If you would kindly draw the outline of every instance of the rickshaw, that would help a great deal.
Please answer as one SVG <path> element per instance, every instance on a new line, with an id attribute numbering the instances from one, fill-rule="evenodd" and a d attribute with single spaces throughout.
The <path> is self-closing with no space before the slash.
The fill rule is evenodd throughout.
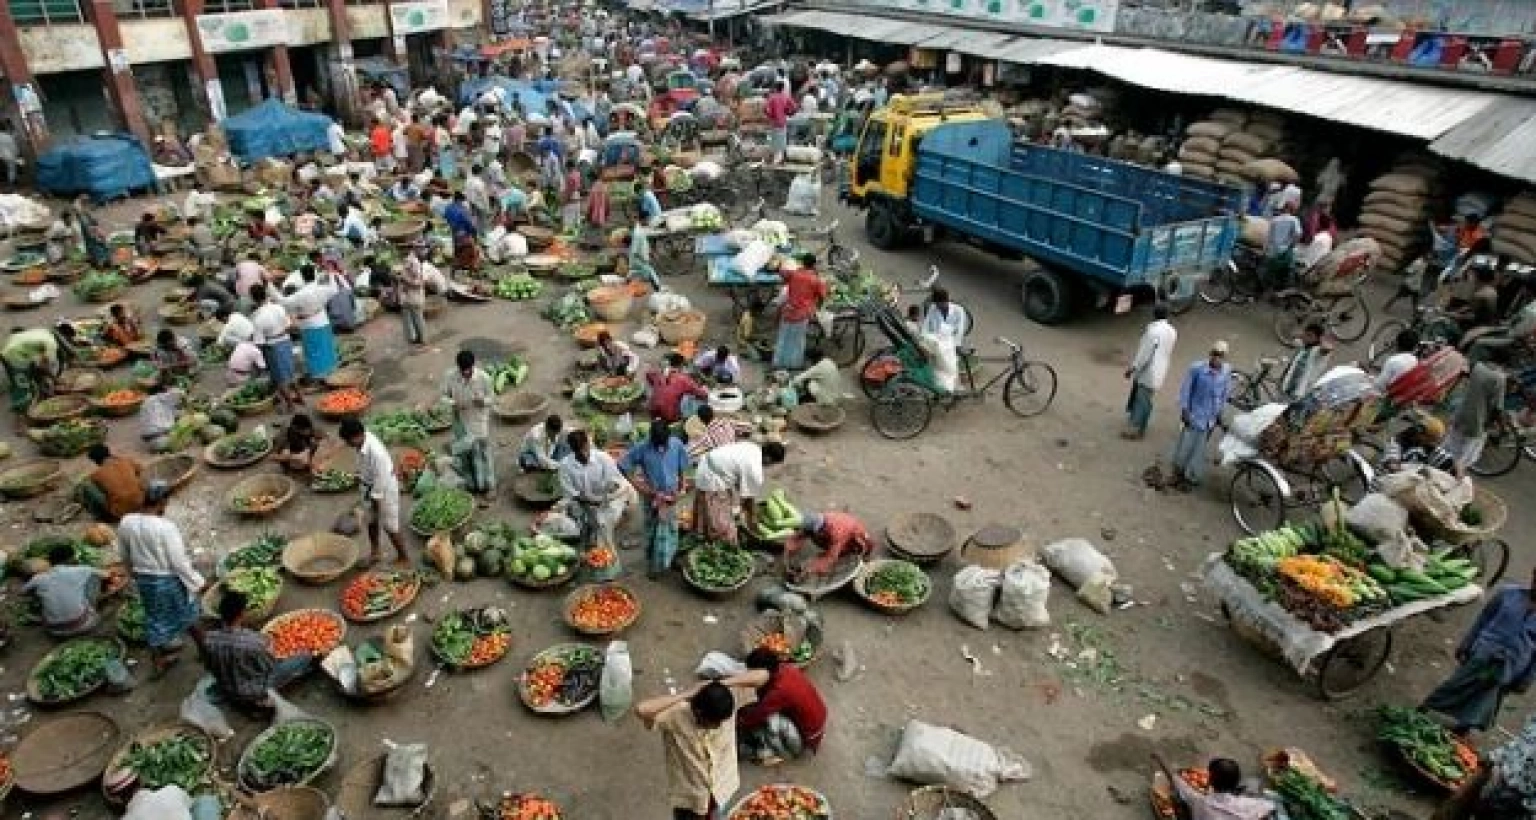
<path id="1" fill-rule="evenodd" d="M 983 400 L 996 383 L 1002 382 L 1003 401 L 1010 411 L 1022 418 L 1034 417 L 1049 408 L 1057 392 L 1057 375 L 1050 363 L 1026 358 L 1023 346 L 1000 336 L 995 341 L 1007 350 L 1006 355 L 980 357 L 969 351 L 956 351 L 958 381 L 953 389 L 946 389 L 938 383 L 931 358 L 907 327 L 904 321 L 889 304 L 878 301 L 867 306 L 876 327 L 891 341 L 894 371 L 871 401 L 870 415 L 872 424 L 881 435 L 894 440 L 911 439 L 924 431 L 930 423 L 935 404 L 948 411 L 963 399 Z M 978 384 L 975 363 L 1006 364 L 985 383 Z"/>
<path id="2" fill-rule="evenodd" d="M 698 119 L 688 112 L 680 111 L 671 115 L 662 131 L 658 141 L 683 150 L 699 147 L 701 128 Z"/>
<path id="3" fill-rule="evenodd" d="M 633 179 L 640 168 L 645 150 L 637 135 L 629 130 L 610 134 L 605 140 L 599 156 L 598 166 L 599 174 L 606 179 Z"/>
<path id="4" fill-rule="evenodd" d="M 652 135 L 651 125 L 646 110 L 640 105 L 633 103 L 621 103 L 613 106 L 609 116 L 608 130 L 611 136 L 623 133 L 628 133 L 643 140 L 649 140 Z"/>
<path id="5" fill-rule="evenodd" d="M 701 94 L 700 85 L 700 80 L 691 70 L 672 71 L 666 76 L 663 88 L 664 95 L 672 98 L 677 104 L 682 104 L 697 98 Z"/>

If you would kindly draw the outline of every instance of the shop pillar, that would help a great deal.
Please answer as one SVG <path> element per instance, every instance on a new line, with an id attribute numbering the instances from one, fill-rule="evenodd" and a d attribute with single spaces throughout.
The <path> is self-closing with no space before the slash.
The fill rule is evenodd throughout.
<path id="1" fill-rule="evenodd" d="M 116 108 L 127 130 L 143 141 L 146 146 L 151 144 L 151 132 L 146 121 L 124 45 L 121 31 L 112 0 L 91 0 L 90 17 L 97 34 L 105 65 L 106 90 L 112 103 Z"/>
<path id="2" fill-rule="evenodd" d="M 383 6 L 388 35 L 385 40 L 384 47 L 385 55 L 398 66 L 409 67 L 408 51 L 404 36 L 395 32 L 394 19 L 392 11 L 392 4 L 386 0 Z"/>
<path id="3" fill-rule="evenodd" d="M 0 3 L 0 118 L 11 125 L 22 153 L 33 159 L 48 148 L 49 136 L 36 90 L 35 81 L 20 46 L 18 32 L 7 3 Z"/>
<path id="4" fill-rule="evenodd" d="M 344 0 L 327 0 L 326 5 L 328 18 L 332 29 L 332 46 L 335 50 L 334 68 L 331 73 L 331 95 L 342 120 L 349 122 L 357 122 L 359 118 L 358 86 L 354 64 L 354 56 Z"/>
<path id="5" fill-rule="evenodd" d="M 289 105 L 297 105 L 298 99 L 286 45 L 277 45 L 268 50 L 267 66 L 272 83 L 281 99 Z M 264 9 L 282 9 L 278 0 L 259 0 L 257 7 Z"/>
<path id="6" fill-rule="evenodd" d="M 204 46 L 196 18 L 205 10 L 205 0 L 183 0 L 180 7 L 190 46 L 193 70 L 199 81 L 199 88 L 195 90 L 194 98 L 211 123 L 221 122 L 226 115 L 222 85 L 214 58 L 209 54 Z"/>

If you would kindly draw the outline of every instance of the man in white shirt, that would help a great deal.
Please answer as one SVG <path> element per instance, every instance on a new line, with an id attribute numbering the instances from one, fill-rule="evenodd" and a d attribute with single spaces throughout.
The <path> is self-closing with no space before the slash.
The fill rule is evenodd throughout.
<path id="1" fill-rule="evenodd" d="M 9 122 L 0 122 L 0 165 L 4 166 L 8 187 L 15 188 L 18 180 L 21 162 L 18 143 Z"/>
<path id="2" fill-rule="evenodd" d="M 341 439 L 359 451 L 358 470 L 362 498 L 367 517 L 366 527 L 370 543 L 369 564 L 377 564 L 381 557 L 379 534 L 381 527 L 388 536 L 396 552 L 396 565 L 409 566 L 409 556 L 400 532 L 400 489 L 391 456 L 382 441 L 373 433 L 367 431 L 360 420 L 349 418 L 342 422 L 339 433 Z"/>
<path id="3" fill-rule="evenodd" d="M 463 190 L 466 200 L 470 207 L 479 228 L 483 231 L 487 227 L 492 215 L 492 207 L 489 187 L 483 177 L 483 168 L 477 164 L 471 167 L 470 172 L 463 184 Z"/>
<path id="4" fill-rule="evenodd" d="M 765 467 L 784 462 L 785 448 L 782 443 L 771 441 L 762 445 L 749 441 L 740 441 L 718 447 L 710 451 L 699 461 L 695 479 L 696 494 L 693 520 L 696 531 L 702 531 L 706 538 L 733 544 L 737 543 L 736 511 L 739 504 L 748 530 L 754 530 L 756 523 L 756 499 L 763 493 L 765 478 Z"/>
<path id="5" fill-rule="evenodd" d="M 322 380 L 333 372 L 338 364 L 333 330 L 326 307 L 338 289 L 333 276 L 329 271 L 317 273 L 313 265 L 307 263 L 300 266 L 301 275 L 305 283 L 295 294 L 281 298 L 282 305 L 292 317 L 300 332 L 306 376 L 310 380 Z"/>
<path id="6" fill-rule="evenodd" d="M 1159 303 L 1154 308 L 1154 319 L 1145 328 L 1134 356 L 1123 374 L 1133 383 L 1127 402 L 1127 429 L 1121 432 L 1121 437 L 1130 440 L 1138 440 L 1144 437 L 1152 413 L 1154 396 L 1165 380 L 1178 334 L 1168 320 L 1169 311 L 1165 304 Z"/>
<path id="7" fill-rule="evenodd" d="M 231 347 L 241 342 L 255 341 L 256 332 L 255 327 L 251 320 L 243 314 L 231 310 L 226 306 L 222 306 L 214 312 L 214 319 L 223 324 L 214 344 L 220 346 Z"/>
<path id="8" fill-rule="evenodd" d="M 218 201 L 216 195 L 207 191 L 202 182 L 194 182 L 192 191 L 186 197 L 182 211 L 183 219 L 190 220 L 195 218 L 207 221 L 212 217 L 213 210 Z"/>
<path id="9" fill-rule="evenodd" d="M 250 291 L 250 298 L 255 307 L 251 319 L 254 329 L 253 341 L 261 348 L 277 398 L 284 408 L 302 407 L 305 402 L 295 383 L 296 368 L 292 342 L 289 332 L 291 321 L 283 305 L 276 301 L 267 301 L 267 289 L 265 285 L 255 285 Z"/>
<path id="10" fill-rule="evenodd" d="M 1419 334 L 1411 329 L 1404 329 L 1397 334 L 1394 343 L 1394 353 L 1385 360 L 1375 379 L 1375 385 L 1379 391 L 1386 393 L 1393 382 L 1416 367 L 1419 362 L 1416 351 L 1420 342 Z"/>
<path id="11" fill-rule="evenodd" d="M 569 454 L 568 444 L 562 432 L 564 424 L 561 417 L 556 414 L 548 417 L 542 422 L 531 427 L 525 434 L 521 442 L 517 459 L 520 468 L 525 472 L 552 472 L 558 470 L 562 459 Z"/>
<path id="12" fill-rule="evenodd" d="M 374 239 L 373 231 L 368 224 L 363 209 L 348 204 L 342 226 L 341 234 L 343 238 L 350 240 L 356 245 L 365 247 L 371 245 Z"/>
<path id="13" fill-rule="evenodd" d="M 442 386 L 442 398 L 452 407 L 454 418 L 453 441 L 449 448 L 459 457 L 459 470 L 465 478 L 468 489 L 479 496 L 478 506 L 487 507 L 495 487 L 494 450 L 490 432 L 490 406 L 494 393 L 489 375 L 484 369 L 477 366 L 475 354 L 467 349 L 457 352 L 455 366 L 445 374 Z"/>
<path id="14" fill-rule="evenodd" d="M 643 82 L 645 78 L 645 70 L 637 63 L 633 63 L 625 69 L 627 80 L 633 84 L 639 84 Z"/>
<path id="15" fill-rule="evenodd" d="M 328 146 L 329 152 L 339 159 L 345 158 L 347 151 L 345 139 L 345 131 L 342 125 L 333 120 L 327 130 Z"/>
<path id="16" fill-rule="evenodd" d="M 558 463 L 558 479 L 567 507 L 567 513 L 581 527 L 581 541 L 583 548 L 614 547 L 614 530 L 629 505 L 637 498 L 638 494 L 620 472 L 614 459 L 606 452 L 592 449 L 586 431 L 575 430 L 565 437 L 571 452 Z"/>
<path id="17" fill-rule="evenodd" d="M 819 109 L 819 101 L 816 95 L 813 91 L 808 89 L 801 99 L 800 106 L 800 115 L 805 116 L 809 116 L 818 113 Z"/>
<path id="18" fill-rule="evenodd" d="M 964 308 L 952 302 L 946 288 L 934 288 L 931 294 L 930 303 L 923 319 L 920 332 L 933 335 L 948 341 L 958 350 L 962 348 L 969 323 L 969 318 Z"/>
<path id="19" fill-rule="evenodd" d="M 131 571 L 145 614 L 145 639 L 151 650 L 154 669 L 160 675 L 176 661 L 175 655 L 183 646 L 181 635 L 189 631 L 197 641 L 201 639 L 201 630 L 197 623 L 200 612 L 196 597 L 205 587 L 206 581 L 193 565 L 177 525 L 164 517 L 166 497 L 146 501 L 144 512 L 126 514 L 118 525 L 117 540 L 121 556 Z"/>

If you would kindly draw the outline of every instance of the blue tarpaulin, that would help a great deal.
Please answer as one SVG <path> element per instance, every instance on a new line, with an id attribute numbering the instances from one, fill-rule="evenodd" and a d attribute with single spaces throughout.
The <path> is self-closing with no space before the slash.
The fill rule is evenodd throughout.
<path id="1" fill-rule="evenodd" d="M 99 200 L 118 197 L 138 189 L 152 189 L 155 182 L 154 172 L 148 152 L 137 138 L 128 134 L 99 133 L 92 136 L 71 141 L 54 147 L 38 158 L 36 181 L 39 189 L 52 194 L 71 194 L 86 193 Z"/>
<path id="2" fill-rule="evenodd" d="M 354 60 L 355 69 L 360 76 L 369 81 L 380 81 L 388 83 L 395 91 L 399 100 L 404 101 L 410 94 L 408 69 L 397 65 L 384 58 L 374 57 Z"/>
<path id="3" fill-rule="evenodd" d="M 222 124 L 231 153 L 243 162 L 250 163 L 264 158 L 289 156 L 297 153 L 327 150 L 329 143 L 328 131 L 333 121 L 327 115 L 305 112 L 285 105 L 277 100 L 270 99 L 242 113 L 224 120 Z"/>
<path id="4" fill-rule="evenodd" d="M 548 80 L 519 80 L 504 76 L 497 76 L 469 78 L 462 82 L 459 91 L 459 105 L 473 105 L 481 95 L 495 87 L 505 88 L 508 101 L 515 92 L 525 111 L 529 113 L 545 114 L 547 100 L 557 98 L 558 81 Z M 590 114 L 585 105 L 575 101 L 570 101 L 572 112 L 578 122 L 584 121 Z"/>

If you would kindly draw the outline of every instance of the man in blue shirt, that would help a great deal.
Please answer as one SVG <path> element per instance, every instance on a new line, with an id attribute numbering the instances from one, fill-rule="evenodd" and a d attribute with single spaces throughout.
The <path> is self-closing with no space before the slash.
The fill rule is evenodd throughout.
<path id="1" fill-rule="evenodd" d="M 645 548 L 648 564 L 647 577 L 654 580 L 670 569 L 678 547 L 678 530 L 676 508 L 682 489 L 682 478 L 689 465 L 689 457 L 685 445 L 672 435 L 668 424 L 659 418 L 651 421 L 648 440 L 632 447 L 619 464 L 620 470 L 629 478 L 643 499 Z"/>
<path id="2" fill-rule="evenodd" d="M 638 212 L 644 224 L 649 225 L 654 225 L 660 220 L 663 211 L 658 198 L 647 180 L 642 177 L 636 181 Z"/>
<path id="3" fill-rule="evenodd" d="M 1507 586 L 1494 594 L 1454 652 L 1459 668 L 1428 696 L 1422 708 L 1450 716 L 1455 734 L 1464 736 L 1472 730 L 1486 731 L 1495 724 L 1504 698 L 1507 694 L 1525 692 L 1536 678 L 1536 573 L 1532 573 L 1532 586 Z"/>
<path id="4" fill-rule="evenodd" d="M 1201 482 L 1206 465 L 1206 445 L 1213 428 L 1219 424 L 1222 410 L 1227 400 L 1231 381 L 1231 369 L 1225 360 L 1229 345 L 1224 341 L 1217 341 L 1212 344 L 1208 359 L 1192 363 L 1182 383 L 1179 397 L 1182 427 L 1172 456 L 1173 487 L 1185 493 Z"/>
<path id="5" fill-rule="evenodd" d="M 477 230 L 472 213 L 467 203 L 465 195 L 462 191 L 454 193 L 452 201 L 444 211 L 443 217 L 452 232 L 453 252 L 453 264 L 455 269 L 472 271 L 478 269 L 479 257 L 477 241 Z"/>

